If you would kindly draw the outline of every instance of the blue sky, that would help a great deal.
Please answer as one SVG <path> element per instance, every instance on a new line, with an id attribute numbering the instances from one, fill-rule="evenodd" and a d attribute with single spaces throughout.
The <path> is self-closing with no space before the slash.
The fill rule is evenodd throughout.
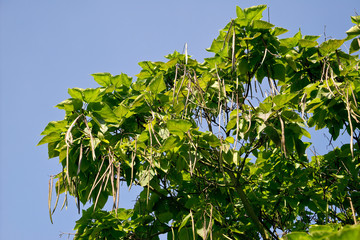
<path id="1" fill-rule="evenodd" d="M 270 8 L 270 22 L 290 30 L 289 36 L 293 35 L 301 28 L 302 34 L 313 35 L 323 35 L 325 24 L 327 38 L 345 38 L 345 33 L 352 25 L 349 17 L 360 11 L 360 4 L 358 0 L 339 1 L 335 0 L 272 1 L 238 0 L 215 1 L 210 0 L 184 1 L 159 0 L 149 1 L 142 0 L 134 1 L 108 0 L 102 1 L 86 0 L 36 0 L 32 1 L 18 0 L 0 0 L 0 178 L 0 239 L 36 239 L 40 240 L 59 239 L 60 232 L 71 232 L 79 216 L 75 207 L 75 201 L 70 198 L 68 210 L 58 211 L 53 215 L 54 225 L 49 222 L 47 200 L 49 176 L 57 173 L 60 169 L 57 159 L 47 160 L 47 146 L 36 147 L 41 132 L 49 121 L 64 119 L 64 113 L 53 106 L 68 98 L 67 89 L 75 87 L 88 88 L 97 86 L 90 74 L 98 72 L 109 72 L 115 75 L 123 72 L 133 76 L 139 72 L 140 68 L 137 63 L 144 60 L 160 61 L 165 60 L 163 56 L 176 50 L 181 52 L 187 42 L 189 54 L 201 62 L 204 57 L 211 56 L 205 50 L 227 22 L 236 17 L 235 6 L 246 7 L 266 3 Z M 124 189 L 121 193 L 120 207 L 131 208 L 135 195 Z M 263 19 L 268 20 L 267 10 Z M 322 142 L 321 137 L 312 140 Z M 65 235 L 60 239 L 68 239 Z"/>

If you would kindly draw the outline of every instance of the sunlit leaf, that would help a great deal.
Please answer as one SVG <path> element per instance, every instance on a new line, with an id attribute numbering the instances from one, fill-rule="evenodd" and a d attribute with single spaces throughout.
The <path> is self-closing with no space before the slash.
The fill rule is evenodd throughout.
<path id="1" fill-rule="evenodd" d="M 67 122 L 66 120 L 63 120 L 59 121 L 53 121 L 49 122 L 47 126 L 46 126 L 44 130 L 41 134 L 42 135 L 47 135 L 53 132 L 57 132 L 59 133 L 64 132 L 68 129 L 66 127 L 68 123 Z"/>
<path id="2" fill-rule="evenodd" d="M 342 40 L 330 39 L 320 45 L 319 49 L 321 54 L 326 55 L 330 53 L 335 51 L 336 50 L 343 44 L 345 40 Z"/>
<path id="3" fill-rule="evenodd" d="M 268 22 L 260 20 L 254 20 L 253 23 L 253 28 L 256 29 L 270 29 L 274 27 L 274 25 Z"/>
<path id="4" fill-rule="evenodd" d="M 88 89 L 86 89 L 82 92 L 84 101 L 88 103 L 93 102 L 97 102 L 101 101 L 101 97 L 100 92 L 101 94 L 101 89 L 99 88 L 94 89 L 90 88 Z"/>
<path id="5" fill-rule="evenodd" d="M 258 20 L 262 18 L 262 12 L 266 9 L 266 5 L 257 5 L 259 6 L 254 6 L 247 8 L 246 8 L 242 11 L 245 13 L 245 17 L 249 20 Z"/>
<path id="6" fill-rule="evenodd" d="M 281 239 L 292 240 L 312 240 L 312 238 L 307 234 L 303 232 L 291 232 L 293 233 L 285 234 L 287 235 L 283 238 Z"/>
<path id="7" fill-rule="evenodd" d="M 123 73 L 119 74 L 121 75 L 118 75 L 111 77 L 111 84 L 112 84 L 117 88 L 124 86 L 129 88 L 132 82 L 132 78 L 127 75 Z"/>
<path id="8" fill-rule="evenodd" d="M 83 96 L 82 93 L 84 90 L 85 89 L 77 88 L 71 88 L 73 89 L 68 89 L 68 91 L 69 95 L 73 98 L 77 98 L 78 99 L 83 100 Z"/>
<path id="9" fill-rule="evenodd" d="M 289 93 L 291 94 L 286 94 L 276 95 L 273 99 L 274 103 L 278 106 L 280 107 L 281 106 L 288 103 L 290 101 L 295 97 L 297 96 L 297 93 Z"/>
<path id="10" fill-rule="evenodd" d="M 166 86 L 163 78 L 163 74 L 159 74 L 150 82 L 149 87 L 151 92 L 156 95 L 157 94 L 165 90 L 166 88 Z"/>
<path id="11" fill-rule="evenodd" d="M 358 25 L 356 25 L 352 27 L 347 31 L 346 32 L 347 36 L 346 40 L 348 40 L 353 39 L 353 38 L 358 36 L 359 34 L 360 36 L 360 26 Z"/>
<path id="12" fill-rule="evenodd" d="M 317 46 L 319 44 L 316 41 L 304 39 L 300 39 L 299 42 L 298 42 L 301 47 L 309 48 Z"/>
<path id="13" fill-rule="evenodd" d="M 55 132 L 51 132 L 50 134 L 43 137 L 37 145 L 38 146 L 46 143 L 50 143 L 55 142 L 59 140 L 61 140 L 61 135 L 59 133 Z"/>
<path id="14" fill-rule="evenodd" d="M 280 27 L 275 27 L 271 32 L 274 36 L 278 36 L 287 32 L 288 32 L 288 30 Z"/>
<path id="15" fill-rule="evenodd" d="M 186 132 L 191 128 L 192 124 L 190 121 L 181 119 L 176 119 L 172 120 L 168 120 L 167 125 L 167 127 L 171 134 L 177 135 L 181 137 L 183 136 L 185 132 Z"/>
<path id="16" fill-rule="evenodd" d="M 236 13 L 238 18 L 242 19 L 246 17 L 246 16 L 243 10 L 238 6 L 236 6 Z"/>
<path id="17" fill-rule="evenodd" d="M 55 106 L 56 107 L 60 109 L 64 109 L 64 110 L 69 112 L 78 110 L 82 109 L 83 103 L 82 101 L 78 99 L 71 98 L 62 102 Z"/>
<path id="18" fill-rule="evenodd" d="M 106 72 L 104 73 L 99 73 L 91 74 L 91 76 L 93 76 L 95 81 L 100 85 L 106 87 L 111 85 L 111 79 L 112 75 L 110 73 L 106 73 Z"/>
<path id="19" fill-rule="evenodd" d="M 131 115 L 127 113 L 129 113 L 129 108 L 128 108 L 122 104 L 120 104 L 120 105 L 116 107 L 113 111 L 116 116 L 120 119 L 126 117 L 127 115 Z"/>

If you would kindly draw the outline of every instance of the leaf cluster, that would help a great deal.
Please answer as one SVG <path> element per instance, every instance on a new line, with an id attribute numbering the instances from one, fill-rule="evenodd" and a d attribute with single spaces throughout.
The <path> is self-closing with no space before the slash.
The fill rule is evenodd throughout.
<path id="1" fill-rule="evenodd" d="M 360 115 L 358 104 L 360 86 L 359 57 L 351 54 L 359 50 L 359 17 L 352 17 L 355 26 L 348 30 L 346 39 L 330 39 L 318 45 L 318 36 L 303 35 L 300 31 L 292 37 L 280 39 L 279 35 L 288 31 L 260 19 L 267 6 L 262 5 L 244 9 L 236 8 L 237 18 L 230 21 L 208 49 L 215 55 L 199 63 L 188 55 L 175 52 L 166 56 L 167 62 L 140 61 L 141 70 L 134 80 L 125 74 L 96 73 L 92 75 L 100 87 L 92 89 L 71 88 L 68 92 L 71 97 L 56 106 L 65 111 L 65 118 L 60 121 L 50 122 L 43 132 L 44 137 L 38 144 L 48 144 L 49 159 L 57 157 L 64 169 L 50 180 L 50 197 L 54 178 L 56 195 L 71 195 L 77 199 L 78 207 L 91 201 L 93 206 L 83 212 L 75 227 L 77 231 L 75 239 L 159 239 L 160 234 L 167 234 L 168 239 L 299 239 L 322 239 L 327 235 L 331 239 L 341 239 L 358 234 L 359 228 L 347 226 L 359 220 L 360 202 L 359 167 L 360 145 Z M 330 143 L 344 133 L 348 136 L 349 142 L 322 155 L 309 153 L 311 147 L 309 128 L 324 129 L 330 134 Z M 143 188 L 132 210 L 119 208 L 119 188 L 126 184 L 130 189 L 134 184 Z M 347 40 L 351 40 L 349 54 L 340 49 Z M 113 209 L 109 211 L 102 210 L 109 199 L 113 200 Z M 50 217 L 53 212 L 49 198 Z"/>

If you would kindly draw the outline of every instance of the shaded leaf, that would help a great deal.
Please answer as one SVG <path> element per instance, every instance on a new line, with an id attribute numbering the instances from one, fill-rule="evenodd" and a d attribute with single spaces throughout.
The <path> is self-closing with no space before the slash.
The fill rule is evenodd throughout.
<path id="1" fill-rule="evenodd" d="M 110 107 L 105 103 L 98 102 L 94 103 L 92 102 L 91 104 L 90 102 L 87 108 L 88 111 L 93 112 L 94 115 L 101 118 L 103 120 L 110 123 L 118 123 L 119 121 L 117 117 Z"/>
<path id="2" fill-rule="evenodd" d="M 178 144 L 182 144 L 181 143 L 180 139 L 176 136 L 169 136 L 165 141 L 161 148 L 161 151 L 165 152 L 171 150 L 176 150 L 174 149 L 180 145 Z"/>
<path id="3" fill-rule="evenodd" d="M 349 51 L 349 54 L 351 54 L 359 50 L 360 48 L 360 38 L 356 38 L 352 40 Z"/>

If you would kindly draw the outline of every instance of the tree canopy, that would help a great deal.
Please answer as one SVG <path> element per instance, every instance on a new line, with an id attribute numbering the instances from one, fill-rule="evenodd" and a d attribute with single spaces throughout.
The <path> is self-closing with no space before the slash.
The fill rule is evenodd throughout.
<path id="1" fill-rule="evenodd" d="M 39 144 L 48 144 L 48 158 L 58 158 L 64 170 L 50 178 L 49 199 L 50 219 L 57 206 L 60 195 L 71 196 L 77 200 L 77 206 L 91 202 L 91 207 L 84 209 L 75 226 L 75 239 L 157 239 L 164 233 L 171 239 L 360 239 L 359 215 L 360 209 L 359 161 L 360 153 L 360 86 L 359 57 L 353 54 L 360 49 L 360 16 L 350 17 L 355 26 L 348 30 L 346 39 L 330 39 L 319 44 L 316 36 L 303 35 L 300 31 L 290 38 L 279 38 L 287 30 L 260 19 L 267 6 L 262 5 L 243 9 L 236 7 L 237 18 L 229 22 L 207 50 L 213 53 L 213 57 L 207 58 L 201 63 L 190 57 L 186 48 L 184 54 L 175 52 L 166 56 L 167 62 L 144 61 L 139 63 L 142 69 L 135 80 L 124 73 L 114 76 L 109 73 L 92 74 L 99 88 L 72 88 L 67 91 L 71 97 L 56 106 L 66 112 L 63 120 L 50 122 L 42 133 L 43 137 Z M 319 130 L 326 131 L 330 137 L 324 140 L 330 143 L 343 134 L 348 142 L 329 150 L 324 156 L 312 151 L 311 134 L 316 134 Z M 130 188 L 135 185 L 143 187 L 132 210 L 119 208 L 119 187 Z M 107 201 L 113 201 L 112 211 L 103 209 Z M 52 191 L 56 192 L 56 203 L 51 199 Z M 349 43 L 349 49 L 344 48 L 344 43 Z"/>

